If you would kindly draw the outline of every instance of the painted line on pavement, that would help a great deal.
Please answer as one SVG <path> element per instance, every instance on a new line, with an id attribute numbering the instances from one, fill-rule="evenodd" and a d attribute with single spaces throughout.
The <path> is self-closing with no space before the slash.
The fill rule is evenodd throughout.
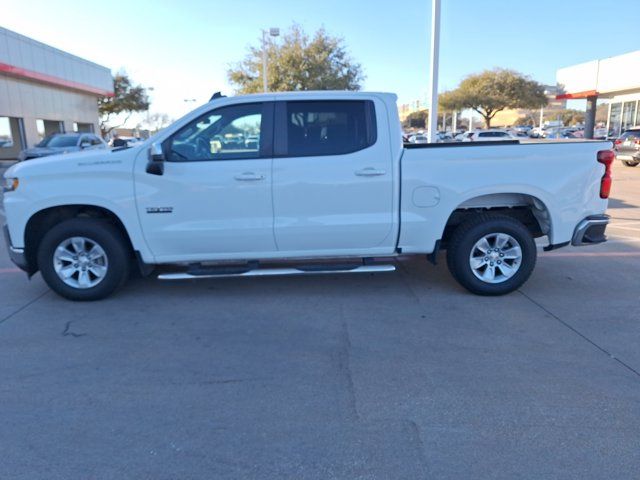
<path id="1" fill-rule="evenodd" d="M 594 252 L 568 252 L 560 253 L 546 252 L 540 258 L 551 257 L 640 257 L 640 251 L 636 252 L 600 252 L 602 253 Z"/>
<path id="2" fill-rule="evenodd" d="M 7 273 L 18 273 L 23 271 L 18 268 L 0 268 L 0 274 Z"/>
<path id="3" fill-rule="evenodd" d="M 634 231 L 640 231 L 640 228 L 636 227 L 631 227 L 616 225 L 609 225 L 609 228 L 616 229 Z"/>

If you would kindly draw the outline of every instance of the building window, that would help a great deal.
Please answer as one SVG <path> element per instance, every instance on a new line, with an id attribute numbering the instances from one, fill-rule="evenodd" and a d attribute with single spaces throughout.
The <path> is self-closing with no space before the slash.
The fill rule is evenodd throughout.
<path id="1" fill-rule="evenodd" d="M 74 122 L 73 126 L 74 132 L 85 133 L 93 133 L 94 131 L 94 126 L 92 123 L 88 123 Z"/>
<path id="2" fill-rule="evenodd" d="M 24 127 L 22 118 L 8 117 L 0 117 L 0 159 L 5 160 L 13 160 L 17 159 L 19 152 L 27 147 L 26 146 Z"/>
<path id="3" fill-rule="evenodd" d="M 622 125 L 622 131 L 623 131 L 634 126 L 635 122 L 636 110 L 636 101 L 629 102 L 624 102 L 623 106 Z"/>
<path id="4" fill-rule="evenodd" d="M 618 137 L 620 134 L 621 125 L 622 109 L 622 103 L 612 103 L 611 105 L 609 121 L 609 126 L 608 137 Z"/>
<path id="5" fill-rule="evenodd" d="M 47 137 L 56 133 L 64 133 L 64 122 L 57 120 L 49 120 L 37 119 L 36 122 L 37 133 L 40 141 Z"/>
<path id="6" fill-rule="evenodd" d="M 0 148 L 6 149 L 9 148 L 13 148 L 14 144 L 14 135 L 12 131 L 10 119 L 7 117 L 0 117 Z"/>

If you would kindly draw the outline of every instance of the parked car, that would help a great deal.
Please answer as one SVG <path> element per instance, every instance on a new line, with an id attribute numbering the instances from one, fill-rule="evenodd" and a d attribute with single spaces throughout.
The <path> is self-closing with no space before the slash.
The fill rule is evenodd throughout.
<path id="1" fill-rule="evenodd" d="M 560 128 L 552 128 L 545 131 L 544 137 L 548 139 L 561 139 L 580 138 L 576 136 L 577 129 L 573 128 L 566 128 L 564 127 Z"/>
<path id="2" fill-rule="evenodd" d="M 508 132 L 504 130 L 494 129 L 489 129 L 485 130 L 476 130 L 472 132 L 461 140 L 464 142 L 479 141 L 502 141 L 517 140 L 517 137 L 513 136 Z"/>
<path id="3" fill-rule="evenodd" d="M 438 132 L 437 135 L 437 142 L 442 143 L 452 142 L 454 141 L 453 136 L 450 132 Z"/>
<path id="4" fill-rule="evenodd" d="M 607 129 L 603 127 L 599 127 L 594 129 L 594 139 L 597 139 L 602 140 L 607 139 Z"/>
<path id="5" fill-rule="evenodd" d="M 125 144 L 117 148 L 133 147 L 133 146 L 144 141 L 145 140 L 140 137 L 118 136 L 119 139 L 125 142 Z M 107 144 L 110 148 L 114 146 L 115 137 L 112 137 Z"/>
<path id="6" fill-rule="evenodd" d="M 418 144 L 424 144 L 429 143 L 429 138 L 425 135 L 417 134 L 409 137 L 408 141 L 409 143 Z"/>
<path id="7" fill-rule="evenodd" d="M 132 268 L 147 276 L 155 271 L 161 280 L 254 276 L 385 272 L 395 269 L 393 258 L 409 255 L 434 259 L 440 249 L 445 249 L 448 266 L 455 279 L 469 291 L 483 295 L 501 295 L 518 289 L 533 272 L 537 253 L 535 238 L 546 237 L 548 250 L 569 245 L 591 245 L 605 241 L 607 199 L 611 185 L 610 167 L 614 157 L 610 142 L 434 144 L 402 144 L 395 94 L 329 91 L 276 93 L 217 98 L 193 111 L 143 144 L 127 149 L 99 150 L 18 163 L 4 173 L 5 235 L 11 260 L 31 276 L 39 270 L 50 289 L 72 300 L 94 300 L 106 297 L 124 284 Z M 259 150 L 238 146 L 211 151 L 211 139 L 242 128 L 260 131 Z"/>
<path id="8" fill-rule="evenodd" d="M 258 149 L 259 147 L 259 135 L 248 135 L 245 139 L 244 143 L 246 148 L 254 149 Z"/>
<path id="9" fill-rule="evenodd" d="M 454 139 L 457 142 L 471 141 L 469 140 L 464 140 L 467 139 L 473 135 L 474 131 L 468 131 L 466 132 L 460 133 L 455 136 Z"/>
<path id="10" fill-rule="evenodd" d="M 23 150 L 18 156 L 18 160 L 26 160 L 48 156 L 56 154 L 62 154 L 84 150 L 102 150 L 107 148 L 107 144 L 100 138 L 94 134 L 86 133 L 56 133 L 45 138 L 34 147 Z"/>
<path id="11" fill-rule="evenodd" d="M 539 138 L 543 137 L 544 129 L 543 127 L 534 127 L 528 132 L 529 137 L 534 138 Z"/>
<path id="12" fill-rule="evenodd" d="M 513 130 L 519 134 L 521 134 L 524 136 L 528 136 L 533 127 L 529 125 L 517 125 L 513 127 Z"/>
<path id="13" fill-rule="evenodd" d="M 616 155 L 616 159 L 621 160 L 623 164 L 629 167 L 636 167 L 640 162 L 640 127 L 635 127 L 626 130 L 614 143 L 614 150 Z"/>

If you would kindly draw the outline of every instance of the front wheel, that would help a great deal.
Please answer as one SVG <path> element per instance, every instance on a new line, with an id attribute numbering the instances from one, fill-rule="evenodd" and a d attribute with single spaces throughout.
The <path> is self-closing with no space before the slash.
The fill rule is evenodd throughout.
<path id="1" fill-rule="evenodd" d="M 125 283 L 129 275 L 130 257 L 128 246 L 121 233 L 115 226 L 103 220 L 90 218 L 74 218 L 58 224 L 45 234 L 38 249 L 38 265 L 44 279 L 50 288 L 60 295 L 70 300 L 83 301 L 98 300 L 108 296 Z"/>
<path id="2" fill-rule="evenodd" d="M 481 295 L 502 295 L 518 289 L 530 276 L 535 266 L 537 254 L 535 242 L 529 230 L 520 222 L 508 216 L 488 214 L 483 214 L 460 225 L 453 233 L 447 252 L 447 263 L 450 271 L 456 280 L 470 292 Z"/>
<path id="3" fill-rule="evenodd" d="M 636 167 L 640 162 L 638 161 L 633 161 L 623 160 L 623 164 L 626 166 L 631 167 Z"/>

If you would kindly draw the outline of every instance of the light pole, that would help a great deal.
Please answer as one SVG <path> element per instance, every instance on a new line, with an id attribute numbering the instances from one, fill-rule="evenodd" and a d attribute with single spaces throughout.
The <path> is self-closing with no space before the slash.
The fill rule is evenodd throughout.
<path id="1" fill-rule="evenodd" d="M 267 34 L 272 37 L 276 37 L 280 35 L 279 28 L 271 28 L 268 30 L 262 30 L 262 51 L 263 73 L 263 90 L 265 93 L 268 91 L 267 62 Z"/>
<path id="2" fill-rule="evenodd" d="M 440 16 L 440 0 L 432 0 L 432 20 L 431 43 L 431 59 L 430 72 L 431 72 L 429 93 L 430 97 L 430 109 L 428 117 L 428 139 L 429 143 L 435 143 L 438 117 L 438 78 L 439 56 Z"/>

